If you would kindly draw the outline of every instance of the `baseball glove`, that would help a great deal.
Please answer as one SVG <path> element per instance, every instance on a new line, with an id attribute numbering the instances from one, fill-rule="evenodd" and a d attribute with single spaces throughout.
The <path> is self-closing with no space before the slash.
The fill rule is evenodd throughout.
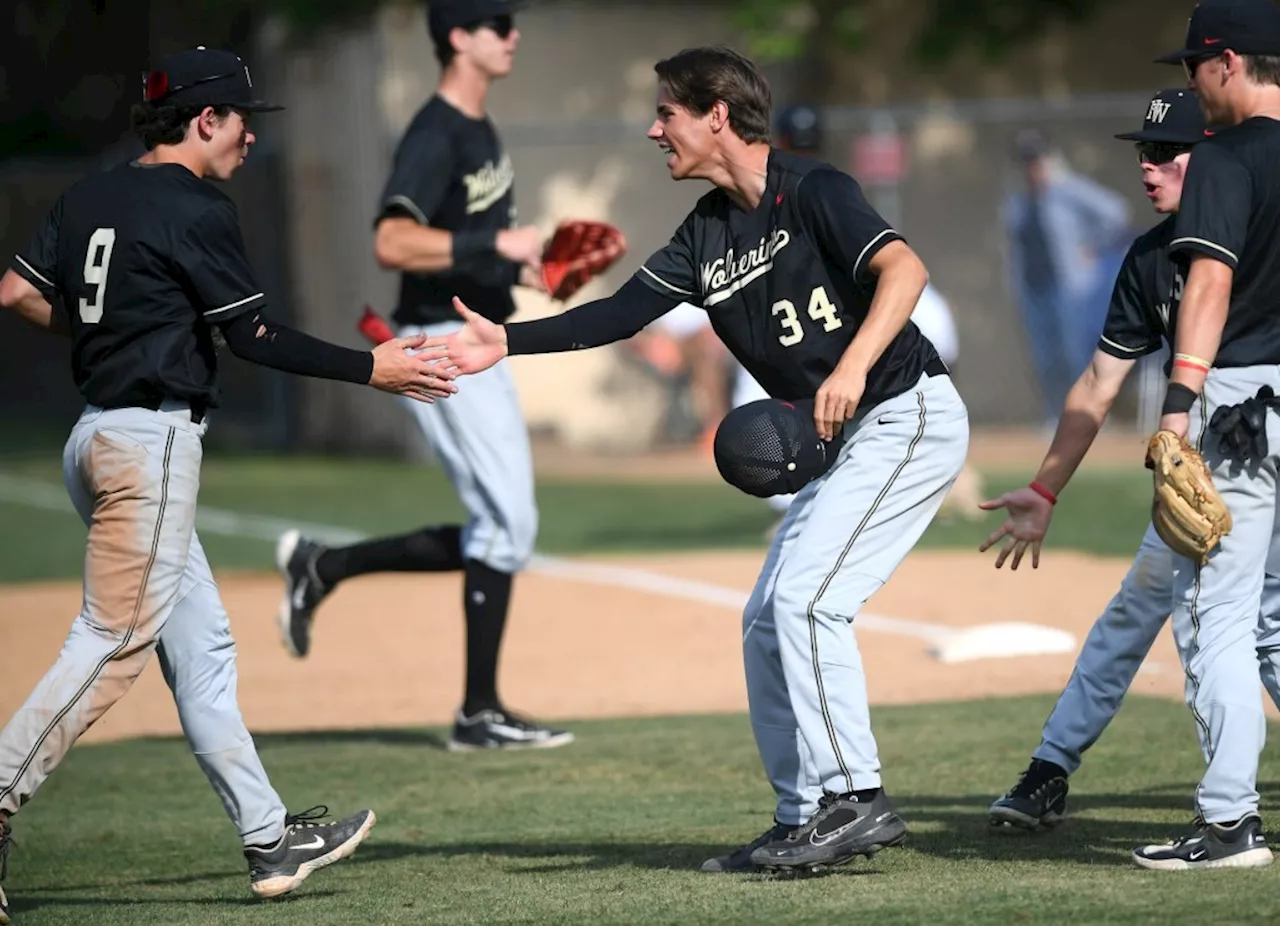
<path id="1" fill-rule="evenodd" d="M 606 222 L 591 220 L 562 221 L 545 247 L 542 257 L 543 282 L 552 298 L 562 301 L 567 300 L 592 279 L 602 274 L 626 252 L 626 240 L 620 230 Z"/>
<path id="2" fill-rule="evenodd" d="M 1171 431 L 1160 430 L 1149 440 L 1146 466 L 1153 470 L 1154 494 L 1152 521 L 1157 533 L 1172 550 L 1203 565 L 1222 537 L 1232 530 L 1232 516 L 1214 486 L 1210 472 L 1199 452 Z"/>

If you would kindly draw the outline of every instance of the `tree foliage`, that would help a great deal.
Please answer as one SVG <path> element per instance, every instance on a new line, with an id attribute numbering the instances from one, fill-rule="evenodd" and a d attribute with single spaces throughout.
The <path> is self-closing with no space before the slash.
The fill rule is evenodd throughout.
<path id="1" fill-rule="evenodd" d="M 920 26 L 913 38 L 912 53 L 922 65 L 942 66 L 968 49 L 990 61 L 998 61 L 1013 49 L 1034 39 L 1056 24 L 1076 25 L 1085 22 L 1103 6 L 1103 0 L 899 0 L 903 4 L 924 7 Z M 733 0 L 733 24 L 747 36 L 751 55 L 763 61 L 789 61 L 804 55 L 814 42 L 853 53 L 865 48 L 876 26 L 875 16 L 884 15 L 885 5 L 874 0 Z"/>

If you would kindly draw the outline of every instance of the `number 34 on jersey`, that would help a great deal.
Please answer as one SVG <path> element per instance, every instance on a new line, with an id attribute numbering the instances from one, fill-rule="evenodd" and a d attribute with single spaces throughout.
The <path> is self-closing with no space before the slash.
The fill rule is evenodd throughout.
<path id="1" fill-rule="evenodd" d="M 785 347 L 790 347 L 802 341 L 805 335 L 805 329 L 801 323 L 796 305 L 790 299 L 781 299 L 772 305 L 772 315 L 779 319 L 783 331 L 779 336 L 779 342 Z M 824 286 L 819 285 L 813 289 L 809 297 L 806 311 L 809 318 L 822 323 L 824 332 L 832 332 L 842 327 L 844 321 L 838 316 L 836 305 L 829 299 Z"/>

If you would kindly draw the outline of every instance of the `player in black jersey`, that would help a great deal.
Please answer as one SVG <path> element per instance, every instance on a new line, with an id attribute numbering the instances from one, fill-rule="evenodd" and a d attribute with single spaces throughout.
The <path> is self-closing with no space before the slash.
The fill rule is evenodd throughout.
<path id="1" fill-rule="evenodd" d="M 210 182 L 230 179 L 255 140 L 248 126 L 251 114 L 276 108 L 255 99 L 248 70 L 236 54 L 200 48 L 170 55 L 145 76 L 144 102 L 134 110 L 134 127 L 148 152 L 135 161 L 86 177 L 61 194 L 41 227 L 0 281 L 0 303 L 41 327 L 71 336 L 71 371 L 86 404 L 64 451 L 64 478 L 73 503 L 88 526 L 83 605 L 59 658 L 0 734 L 0 854 L 8 846 L 10 816 L 32 796 L 81 734 L 127 691 L 156 651 L 190 747 L 240 833 L 255 894 L 271 897 L 294 889 L 313 871 L 350 854 L 375 824 L 372 810 L 322 825 L 311 812 L 290 816 L 268 780 L 236 703 L 236 664 L 228 619 L 194 528 L 202 451 L 209 410 L 218 407 L 217 352 L 222 341 L 240 358 L 286 371 L 356 383 L 429 401 L 452 392 L 451 374 L 435 372 L 431 353 L 412 354 L 421 337 L 388 342 L 372 352 L 348 350 L 273 322 L 245 255 L 233 202 Z M 0 924 L 9 921 L 0 893 Z"/>
<path id="2" fill-rule="evenodd" d="M 1187 677 L 1186 693 L 1208 766 L 1195 794 L 1196 820 L 1193 833 L 1166 843 L 1139 847 L 1132 855 L 1137 866 L 1161 870 L 1263 866 L 1273 861 L 1262 832 L 1256 774 L 1266 727 L 1254 642 L 1280 628 L 1280 616 L 1260 608 L 1269 559 L 1276 547 L 1276 480 L 1280 449 L 1280 422 L 1262 406 L 1260 458 L 1244 459 L 1224 448 L 1212 422 L 1217 411 L 1280 391 L 1280 113 L 1280 8 L 1265 0 L 1203 0 L 1191 14 L 1184 48 L 1160 60 L 1182 64 L 1215 134 L 1198 145 L 1187 172 L 1170 250 L 1185 282 L 1174 338 L 1174 359 L 1160 427 L 1192 441 L 1201 452 L 1233 521 L 1233 527 L 1204 565 L 1175 555 L 1172 627 Z"/>
<path id="3" fill-rule="evenodd" d="M 770 148 L 770 88 L 756 65 L 727 48 L 692 48 L 658 63 L 657 118 L 647 135 L 663 150 L 673 179 L 704 179 L 713 184 L 671 239 L 614 295 L 544 320 L 499 326 L 454 300 L 467 326 L 447 341 L 451 361 L 463 374 L 486 368 L 505 356 L 589 348 L 630 336 L 683 300 L 704 306 L 720 339 L 774 398 L 814 401 L 815 425 L 824 439 L 843 441 L 833 468 L 799 492 L 779 527 L 744 615 L 744 654 L 752 722 L 765 770 L 778 796 L 774 824 L 752 844 L 704 864 L 704 870 L 807 869 L 836 865 L 903 841 L 906 829 L 884 792 L 868 712 L 865 677 L 851 626 L 864 601 L 886 581 L 923 533 L 963 465 L 968 445 L 968 414 L 937 352 L 908 319 L 928 279 L 925 267 L 903 238 L 870 207 L 853 178 L 820 161 Z"/>
<path id="4" fill-rule="evenodd" d="M 405 535 L 381 537 L 343 547 L 327 547 L 293 529 L 278 538 L 276 560 L 285 585 L 276 616 L 286 650 L 300 658 L 308 655 L 316 607 L 341 581 L 379 571 L 457 571 L 463 573 L 462 596 L 466 627 L 465 691 L 447 744 L 450 750 L 550 748 L 573 742 L 572 732 L 550 728 L 508 709 L 497 692 L 497 669 L 515 574 L 524 569 L 533 553 L 538 521 L 530 443 L 515 383 L 505 363 L 473 380 L 466 394 L 436 406 L 410 405 L 419 427 L 470 516 L 465 524 L 432 524 Z M 400 272 L 400 289 L 394 316 L 400 334 L 444 334 L 461 326 L 450 299 L 461 295 L 499 324 L 515 311 L 511 288 L 518 284 L 545 291 L 538 267 L 544 242 L 536 226 L 516 226 L 513 167 L 486 108 L 491 84 L 510 75 L 519 39 L 512 0 L 431 0 L 428 9 L 428 27 L 443 71 L 438 89 L 417 113 L 398 144 L 392 169 L 377 205 L 374 249 L 382 267 Z"/>
<path id="5" fill-rule="evenodd" d="M 985 550 L 1008 537 L 994 564 L 1016 569 L 1029 547 L 1034 569 L 1058 499 L 1090 448 L 1137 359 L 1157 351 L 1172 339 L 1184 283 L 1169 253 L 1187 165 L 1199 154 L 1194 152 L 1210 135 L 1193 92 L 1169 87 L 1150 98 L 1142 130 L 1116 136 L 1135 142 L 1144 187 L 1154 210 L 1167 217 L 1133 241 L 1116 280 L 1104 326 L 1093 359 L 1068 394 L 1051 446 L 1031 483 L 980 506 L 987 510 L 1006 508 L 1009 517 L 979 548 Z M 1069 680 L 1043 728 L 1041 740 L 1016 784 L 989 807 L 990 822 L 1000 830 L 1034 830 L 1059 824 L 1065 817 L 1069 778 L 1114 717 L 1152 645 L 1170 617 L 1173 589 L 1173 553 L 1150 525 L 1118 590 L 1088 633 Z M 1264 669 L 1279 657 L 1270 640 L 1258 639 L 1258 658 Z M 1273 667 L 1262 676 L 1276 702 L 1280 704 L 1280 677 Z M 1280 579 L 1267 578 L 1271 607 L 1280 601 Z"/>

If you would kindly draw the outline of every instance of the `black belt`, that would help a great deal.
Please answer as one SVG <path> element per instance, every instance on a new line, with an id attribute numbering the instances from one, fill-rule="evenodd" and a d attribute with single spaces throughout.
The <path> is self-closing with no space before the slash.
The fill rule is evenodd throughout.
<path id="1" fill-rule="evenodd" d="M 204 400 L 173 399 L 166 397 L 152 397 L 154 398 L 139 401 L 136 406 L 156 411 L 166 402 L 172 402 L 189 405 L 192 423 L 199 424 L 204 420 L 208 409 L 208 403 Z"/>

